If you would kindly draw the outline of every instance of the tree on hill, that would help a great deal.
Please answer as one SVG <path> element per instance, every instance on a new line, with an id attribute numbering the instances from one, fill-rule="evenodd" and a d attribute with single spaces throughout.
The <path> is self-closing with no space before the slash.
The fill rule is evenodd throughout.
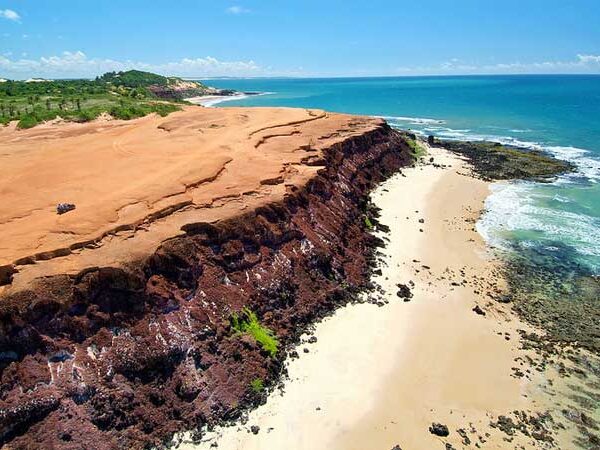
<path id="1" fill-rule="evenodd" d="M 108 72 L 96 79 L 99 81 L 110 83 L 116 86 L 122 86 L 131 88 L 146 87 L 152 85 L 158 85 L 163 86 L 168 84 L 168 79 L 166 77 L 148 72 L 133 70 L 117 72 Z"/>

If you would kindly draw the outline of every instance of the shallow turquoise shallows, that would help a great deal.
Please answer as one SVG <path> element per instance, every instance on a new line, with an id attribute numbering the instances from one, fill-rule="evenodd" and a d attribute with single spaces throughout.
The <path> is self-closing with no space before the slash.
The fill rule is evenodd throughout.
<path id="1" fill-rule="evenodd" d="M 243 91 L 261 92 L 266 94 L 223 103 L 218 106 L 275 106 L 312 107 L 341 112 L 385 117 L 392 126 L 442 138 L 469 140 L 489 140 L 544 150 L 577 166 L 577 172 L 557 178 L 554 182 L 546 184 L 526 182 L 500 183 L 492 185 L 492 194 L 486 202 L 487 211 L 478 224 L 478 230 L 491 245 L 501 248 L 527 250 L 594 274 L 600 274 L 600 76 L 470 76 L 466 77 L 420 77 L 332 79 L 244 79 L 206 80 L 209 85 Z"/>

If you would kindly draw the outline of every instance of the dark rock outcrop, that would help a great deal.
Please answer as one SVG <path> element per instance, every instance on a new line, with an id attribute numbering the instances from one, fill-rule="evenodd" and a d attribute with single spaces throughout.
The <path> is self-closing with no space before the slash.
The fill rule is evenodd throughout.
<path id="1" fill-rule="evenodd" d="M 572 172 L 575 168 L 573 164 L 556 158 L 542 151 L 484 141 L 479 142 L 463 141 L 437 140 L 436 144 L 467 158 L 471 164 L 473 174 L 485 180 L 491 181 L 498 180 L 522 179 L 533 180 L 541 182 L 550 181 L 556 176 L 566 172 Z"/>
<path id="2" fill-rule="evenodd" d="M 397 284 L 398 289 L 397 294 L 398 297 L 404 299 L 404 301 L 409 301 L 413 296 L 413 295 L 408 285 L 402 284 Z"/>
<path id="3" fill-rule="evenodd" d="M 472 311 L 479 315 L 485 316 L 486 314 L 484 310 L 478 305 L 476 305 L 476 306 L 472 308 Z"/>
<path id="4" fill-rule="evenodd" d="M 449 435 L 449 431 L 447 426 L 442 424 L 436 423 L 432 423 L 432 424 L 429 428 L 429 432 L 434 435 L 442 437 L 446 437 Z"/>

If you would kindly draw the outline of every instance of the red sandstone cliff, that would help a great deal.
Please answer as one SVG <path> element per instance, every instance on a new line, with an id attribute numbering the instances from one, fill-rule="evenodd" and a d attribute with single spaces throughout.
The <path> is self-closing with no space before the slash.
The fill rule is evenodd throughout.
<path id="1" fill-rule="evenodd" d="M 369 192 L 380 181 L 410 162 L 410 150 L 401 136 L 383 122 L 362 134 L 349 136 L 323 150 L 323 167 L 303 185 L 290 190 L 283 199 L 216 223 L 191 223 L 182 227 L 185 233 L 166 241 L 149 256 L 122 266 L 91 267 L 74 275 L 55 275 L 38 280 L 31 287 L 4 297 L 0 303 L 0 443 L 9 448 L 142 448 L 163 443 L 173 432 L 190 429 L 238 415 L 241 409 L 259 399 L 249 386 L 257 377 L 271 383 L 281 371 L 285 345 L 292 343 L 306 325 L 344 303 L 368 281 L 368 271 L 376 241 L 367 231 L 364 218 Z M 276 335 L 283 347 L 273 358 L 252 339 L 231 332 L 230 316 L 245 307 L 250 308 Z"/>

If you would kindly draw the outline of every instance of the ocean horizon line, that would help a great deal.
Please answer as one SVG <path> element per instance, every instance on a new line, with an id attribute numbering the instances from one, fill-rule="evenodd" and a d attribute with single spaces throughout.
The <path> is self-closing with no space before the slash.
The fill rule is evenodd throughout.
<path id="1" fill-rule="evenodd" d="M 600 73 L 591 74 L 587 73 L 507 73 L 505 74 L 434 74 L 412 75 L 376 75 L 354 76 L 349 75 L 331 76 L 259 76 L 255 77 L 247 76 L 233 77 L 235 76 L 195 77 L 179 77 L 184 80 L 288 80 L 299 79 L 303 80 L 310 79 L 319 80 L 342 79 L 387 79 L 410 78 L 464 78 L 487 77 L 600 77 Z"/>
<path id="2" fill-rule="evenodd" d="M 596 78 L 600 77 L 600 73 L 508 73 L 504 74 L 433 74 L 411 75 L 365 75 L 351 76 L 353 75 L 325 76 L 310 75 L 304 76 L 238 76 L 213 76 L 209 77 L 197 76 L 181 76 L 169 74 L 162 74 L 163 76 L 176 77 L 186 81 L 207 80 L 315 80 L 350 79 L 389 79 L 430 78 L 468 78 L 487 77 L 491 78 L 512 77 L 569 77 L 573 78 L 588 77 Z M 37 76 L 33 75 L 22 78 L 10 78 L 0 74 L 0 80 L 11 81 L 24 81 L 29 79 L 55 81 L 89 80 L 93 80 L 97 77 L 58 77 L 60 78 Z"/>

